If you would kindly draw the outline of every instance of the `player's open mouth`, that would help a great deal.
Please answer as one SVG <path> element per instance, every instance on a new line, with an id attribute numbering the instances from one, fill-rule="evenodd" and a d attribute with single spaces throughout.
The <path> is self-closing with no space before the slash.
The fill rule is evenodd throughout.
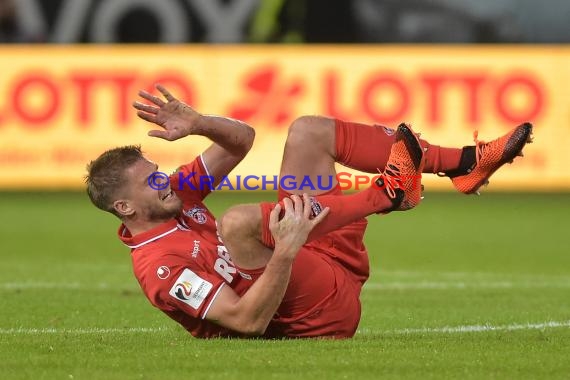
<path id="1" fill-rule="evenodd" d="M 163 201 L 164 201 L 172 197 L 174 194 L 173 190 L 171 189 L 170 191 L 162 196 L 161 197 L 160 199 Z"/>

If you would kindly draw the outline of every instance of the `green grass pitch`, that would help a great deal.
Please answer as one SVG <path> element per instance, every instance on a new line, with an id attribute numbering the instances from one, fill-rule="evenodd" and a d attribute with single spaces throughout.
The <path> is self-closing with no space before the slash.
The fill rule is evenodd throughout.
<path id="1" fill-rule="evenodd" d="M 427 193 L 424 201 L 415 211 L 370 217 L 366 241 L 370 252 L 372 275 L 362 295 L 363 317 L 355 339 L 342 341 L 310 340 L 271 341 L 253 340 L 196 340 L 146 302 L 131 272 L 128 250 L 116 239 L 117 220 L 93 208 L 82 193 L 0 193 L 1 226 L 0 253 L 0 379 L 388 379 L 392 378 L 419 379 L 569 379 L 570 371 L 570 194 L 509 194 L 488 192 L 479 197 L 448 193 Z M 214 193 L 208 203 L 216 215 L 232 204 L 272 199 L 273 193 Z"/>

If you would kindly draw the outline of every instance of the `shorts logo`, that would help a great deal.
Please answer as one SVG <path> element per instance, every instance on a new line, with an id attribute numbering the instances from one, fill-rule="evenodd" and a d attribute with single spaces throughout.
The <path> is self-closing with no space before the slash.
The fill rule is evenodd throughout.
<path id="1" fill-rule="evenodd" d="M 385 133 L 389 136 L 390 136 L 394 135 L 395 131 L 395 129 L 383 126 L 382 127 Z"/>
<path id="2" fill-rule="evenodd" d="M 244 273 L 240 271 L 238 271 L 238 272 L 242 278 L 243 278 L 250 281 L 252 280 L 252 276 L 246 273 Z"/>
<path id="3" fill-rule="evenodd" d="M 191 283 L 187 281 L 182 281 L 184 282 L 178 283 L 175 286 L 175 291 L 176 297 L 180 299 L 181 300 L 186 301 L 190 299 L 192 287 Z"/>
<path id="4" fill-rule="evenodd" d="M 199 308 L 210 293 L 213 287 L 212 283 L 205 280 L 191 270 L 186 268 L 178 278 L 170 290 L 168 294 L 177 300 L 188 305 L 197 311 Z"/>
<path id="5" fill-rule="evenodd" d="M 311 197 L 310 200 L 311 208 L 312 212 L 312 216 L 315 217 L 319 215 L 322 211 L 322 207 L 320 203 L 313 197 Z"/>
<path id="6" fill-rule="evenodd" d="M 170 269 L 166 266 L 160 266 L 157 270 L 157 275 L 159 279 L 163 280 L 168 278 L 170 274 Z"/>
<path id="7" fill-rule="evenodd" d="M 207 222 L 206 210 L 197 206 L 194 206 L 193 208 L 187 211 L 184 211 L 184 214 L 190 218 L 192 218 L 195 222 L 199 224 L 203 224 Z"/>

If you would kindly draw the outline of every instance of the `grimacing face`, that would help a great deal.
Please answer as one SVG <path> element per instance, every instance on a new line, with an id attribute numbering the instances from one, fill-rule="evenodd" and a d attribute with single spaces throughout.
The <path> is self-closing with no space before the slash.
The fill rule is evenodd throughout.
<path id="1" fill-rule="evenodd" d="M 179 215 L 182 210 L 182 202 L 170 186 L 160 190 L 154 189 L 149 185 L 148 179 L 154 172 L 158 171 L 158 165 L 146 159 L 141 159 L 127 170 L 128 183 L 125 190 L 123 198 L 128 205 L 129 212 L 138 220 L 150 222 L 160 222 L 169 220 Z"/>

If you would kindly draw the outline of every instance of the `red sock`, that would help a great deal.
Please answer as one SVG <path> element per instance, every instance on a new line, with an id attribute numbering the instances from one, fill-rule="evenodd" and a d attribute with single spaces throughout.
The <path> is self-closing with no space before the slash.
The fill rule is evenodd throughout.
<path id="1" fill-rule="evenodd" d="M 386 166 L 394 138 L 395 130 L 379 125 L 368 125 L 343 121 L 336 119 L 336 160 L 345 166 L 370 173 L 377 173 L 378 168 L 381 172 Z M 459 167 L 462 152 L 462 148 L 444 148 L 431 144 L 425 140 L 420 139 L 422 147 L 426 148 L 424 173 L 436 173 L 450 171 Z"/>
<path id="2" fill-rule="evenodd" d="M 373 186 L 365 190 L 349 195 L 318 195 L 313 197 L 312 205 L 314 214 L 329 206 L 330 210 L 329 213 L 310 233 L 307 241 L 311 241 L 332 231 L 361 219 L 369 215 L 378 213 L 390 209 L 393 205 L 389 197 L 381 190 Z M 269 228 L 269 216 L 271 211 L 275 206 L 276 202 L 264 202 L 260 204 L 262 214 L 261 235 L 262 243 L 270 248 L 274 248 L 274 241 Z"/>

